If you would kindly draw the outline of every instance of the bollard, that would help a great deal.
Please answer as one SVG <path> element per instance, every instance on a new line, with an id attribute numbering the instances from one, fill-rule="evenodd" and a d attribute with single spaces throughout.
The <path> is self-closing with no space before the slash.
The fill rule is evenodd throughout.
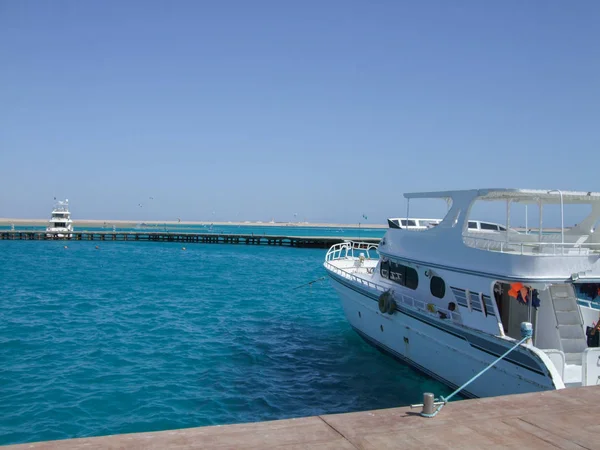
<path id="1" fill-rule="evenodd" d="M 434 413 L 434 394 L 432 393 L 424 393 L 423 396 L 423 407 L 422 414 L 425 414 L 430 415 Z"/>

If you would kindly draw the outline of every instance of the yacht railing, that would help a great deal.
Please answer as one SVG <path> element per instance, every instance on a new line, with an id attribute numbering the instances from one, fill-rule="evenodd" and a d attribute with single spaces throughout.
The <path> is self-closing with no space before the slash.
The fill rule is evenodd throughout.
<path id="1" fill-rule="evenodd" d="M 365 259 L 378 259 L 378 256 L 371 256 L 370 252 L 373 251 L 377 252 L 378 246 L 379 245 L 365 242 L 345 241 L 341 243 L 333 245 L 326 254 L 325 260 L 328 261 L 343 259 L 355 259 L 360 257 L 360 254 L 366 252 Z M 356 250 L 358 254 L 354 254 Z"/>
<path id="2" fill-rule="evenodd" d="M 337 267 L 330 263 L 331 262 L 326 261 L 325 264 L 326 267 L 333 272 L 345 278 L 354 282 L 378 291 L 383 292 L 387 291 L 388 288 L 378 284 L 357 276 L 347 271 Z"/>
<path id="3" fill-rule="evenodd" d="M 581 306 L 582 306 L 598 310 L 600 310 L 600 303 L 588 300 L 577 298 L 577 303 Z"/>
<path id="4" fill-rule="evenodd" d="M 570 242 L 571 243 L 553 242 L 512 242 L 504 240 L 498 240 L 481 237 L 463 236 L 463 241 L 467 246 L 484 250 L 524 255 L 555 256 L 574 256 L 587 255 L 590 253 L 600 252 L 600 243 Z"/>
<path id="5" fill-rule="evenodd" d="M 405 294 L 396 292 L 391 288 L 392 297 L 394 300 L 412 309 L 441 318 L 440 313 L 458 323 L 462 323 L 461 317 L 459 312 L 441 308 L 436 305 L 419 300 Z M 346 270 L 340 269 L 326 260 L 325 265 L 327 269 L 353 282 L 372 289 L 382 293 L 390 290 L 390 288 L 368 280 L 364 278 L 357 276 Z"/>
<path id="6" fill-rule="evenodd" d="M 68 201 L 57 201 L 54 206 L 53 211 L 54 212 L 69 212 L 69 208 Z"/>

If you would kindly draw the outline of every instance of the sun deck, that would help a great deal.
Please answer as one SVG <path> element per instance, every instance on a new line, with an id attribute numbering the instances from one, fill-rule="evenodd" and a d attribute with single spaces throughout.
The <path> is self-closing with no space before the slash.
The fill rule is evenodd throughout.
<path id="1" fill-rule="evenodd" d="M 600 232 L 597 232 L 600 221 L 600 193 L 550 190 L 502 189 L 481 189 L 473 190 L 408 193 L 404 195 L 408 202 L 407 215 L 410 208 L 410 199 L 443 199 L 451 206 L 446 216 L 436 228 L 447 229 L 455 229 L 461 233 L 464 244 L 470 247 L 493 252 L 539 256 L 582 256 L 600 253 Z M 469 216 L 473 204 L 478 201 L 506 203 L 506 212 L 505 225 L 498 225 L 497 230 L 492 232 L 472 229 L 471 223 L 475 221 Z M 519 232 L 511 227 L 511 208 L 512 204 L 532 205 L 537 206 L 539 223 L 535 233 L 523 232 Z M 560 205 L 560 233 L 545 233 L 543 221 L 545 205 Z M 564 205 L 589 205 L 591 210 L 583 220 L 571 227 L 565 227 Z M 527 214 L 525 220 L 527 225 Z"/>

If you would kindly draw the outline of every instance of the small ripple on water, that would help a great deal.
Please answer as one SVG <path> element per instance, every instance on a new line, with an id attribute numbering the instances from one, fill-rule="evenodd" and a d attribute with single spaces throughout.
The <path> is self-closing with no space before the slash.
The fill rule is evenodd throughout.
<path id="1" fill-rule="evenodd" d="M 345 319 L 337 297 L 328 283 L 318 283 L 309 288 L 292 288 L 323 276 L 321 265 L 325 251 L 266 247 L 195 245 L 182 252 L 179 244 L 137 243 L 104 243 L 99 253 L 90 242 L 71 242 L 67 251 L 55 242 L 4 242 L 0 242 L 0 416 L 0 444 L 264 420 L 391 407 L 418 401 L 424 390 L 445 394 L 447 389 L 372 349 L 351 330 Z"/>

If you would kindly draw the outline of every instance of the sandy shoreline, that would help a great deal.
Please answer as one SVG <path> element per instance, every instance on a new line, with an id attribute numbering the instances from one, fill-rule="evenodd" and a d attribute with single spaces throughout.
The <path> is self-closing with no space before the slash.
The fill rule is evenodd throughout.
<path id="1" fill-rule="evenodd" d="M 387 224 L 362 224 L 316 223 L 294 222 L 246 222 L 190 221 L 145 221 L 111 220 L 73 220 L 73 227 L 89 226 L 92 227 L 115 226 L 125 228 L 132 228 L 138 225 L 143 224 L 151 226 L 168 225 L 184 225 L 201 226 L 208 225 L 219 226 L 223 225 L 236 226 L 286 227 L 316 227 L 339 228 L 387 228 Z M 0 226 L 46 226 L 49 219 L 29 219 L 7 218 L 0 218 Z"/>

